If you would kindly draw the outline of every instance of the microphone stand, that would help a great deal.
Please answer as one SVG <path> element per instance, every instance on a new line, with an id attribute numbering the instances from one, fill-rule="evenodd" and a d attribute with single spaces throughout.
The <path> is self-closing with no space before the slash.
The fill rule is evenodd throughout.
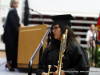
<path id="1" fill-rule="evenodd" d="M 92 38 L 91 36 L 90 45 L 90 49 L 92 50 L 92 57 L 91 62 L 91 66 L 93 66 L 93 59 L 94 47 L 93 47 L 95 39 L 94 41 L 94 32 Z M 91 42 L 92 42 L 92 43 L 91 44 Z M 92 48 L 93 49 L 91 49 L 91 48 Z"/>
<path id="2" fill-rule="evenodd" d="M 94 41 L 94 34 L 93 32 L 92 43 L 92 67 L 93 65 L 93 59 L 94 47 L 93 47 L 95 39 Z"/>
<path id="3" fill-rule="evenodd" d="M 40 14 L 40 18 L 42 19 L 42 24 L 44 24 L 44 22 L 43 15 L 37 11 L 33 11 L 36 12 L 39 14 Z"/>
<path id="4" fill-rule="evenodd" d="M 95 67 L 97 67 L 97 34 L 98 30 L 96 28 L 96 39 L 95 43 L 96 43 L 95 55 Z"/>
<path id="5" fill-rule="evenodd" d="M 92 54 L 91 62 L 91 66 L 93 66 L 93 37 L 92 35 L 90 42 L 90 50 L 92 50 L 91 54 Z M 91 44 L 91 42 L 92 42 L 92 43 Z"/>
<path id="6" fill-rule="evenodd" d="M 25 8 L 29 9 L 34 12 L 38 13 L 40 16 L 40 24 L 44 24 L 44 21 L 43 16 L 40 12 L 36 11 L 35 11 L 32 9 L 28 7 Z M 43 48 L 43 47 L 41 47 L 39 55 L 39 61 L 42 54 Z M 42 20 L 41 21 L 41 19 L 42 19 Z"/>
<path id="7" fill-rule="evenodd" d="M 40 16 L 40 17 L 42 20 L 41 24 L 44 24 L 44 21 L 43 16 L 40 12 L 36 11 L 35 11 L 32 9 L 28 7 L 25 8 L 27 8 L 34 12 L 38 13 Z"/>

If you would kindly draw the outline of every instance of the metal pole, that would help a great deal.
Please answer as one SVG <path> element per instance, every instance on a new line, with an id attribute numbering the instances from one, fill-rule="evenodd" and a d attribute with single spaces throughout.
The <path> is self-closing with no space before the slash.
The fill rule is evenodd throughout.
<path id="1" fill-rule="evenodd" d="M 33 63 L 31 59 L 29 62 L 29 70 L 28 75 L 32 75 L 32 63 Z"/>
<path id="2" fill-rule="evenodd" d="M 97 30 L 96 32 L 96 42 L 95 40 L 96 45 L 95 56 L 95 67 L 97 67 Z"/>
<path id="3" fill-rule="evenodd" d="M 49 28 L 46 32 L 46 33 L 41 42 L 38 46 L 31 58 L 29 62 L 29 70 L 28 75 L 31 75 L 32 73 L 32 65 L 35 58 L 37 54 L 40 50 L 43 45 L 43 43 L 45 40 L 50 31 L 50 30 Z"/>
<path id="4" fill-rule="evenodd" d="M 92 44 L 92 63 L 91 61 L 93 67 L 93 42 Z"/>

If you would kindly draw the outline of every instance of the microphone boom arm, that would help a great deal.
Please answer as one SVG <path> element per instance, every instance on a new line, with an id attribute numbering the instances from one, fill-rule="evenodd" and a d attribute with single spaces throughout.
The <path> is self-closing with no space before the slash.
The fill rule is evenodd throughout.
<path id="1" fill-rule="evenodd" d="M 35 12 L 39 14 L 41 19 L 42 19 L 42 24 L 44 24 L 44 22 L 43 15 L 39 12 L 32 9 L 28 7 L 26 7 L 24 8 L 30 9 L 30 10 Z"/>

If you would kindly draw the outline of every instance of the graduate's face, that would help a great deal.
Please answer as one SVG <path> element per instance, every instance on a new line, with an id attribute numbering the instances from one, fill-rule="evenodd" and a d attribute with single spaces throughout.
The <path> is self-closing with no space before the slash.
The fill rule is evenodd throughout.
<path id="1" fill-rule="evenodd" d="M 19 4 L 19 1 L 15 1 L 13 4 L 13 8 L 17 9 Z"/>
<path id="2" fill-rule="evenodd" d="M 61 38 L 61 30 L 59 26 L 60 25 L 54 25 L 52 29 L 53 34 L 55 39 L 60 40 Z"/>

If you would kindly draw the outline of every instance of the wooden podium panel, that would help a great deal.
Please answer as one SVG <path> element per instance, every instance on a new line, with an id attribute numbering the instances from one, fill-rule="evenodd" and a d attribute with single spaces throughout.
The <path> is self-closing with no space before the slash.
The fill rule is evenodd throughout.
<path id="1" fill-rule="evenodd" d="M 21 27 L 19 30 L 19 34 L 18 49 L 18 58 L 17 65 L 18 63 L 18 68 L 28 68 L 29 64 L 29 61 L 32 56 L 34 53 L 36 49 L 40 43 L 42 39 L 45 34 L 47 29 L 47 25 L 36 25 L 38 26 L 25 27 Z M 38 53 L 34 61 L 33 62 L 33 68 L 37 68 L 37 65 L 39 61 L 39 53 Z M 45 45 L 46 47 L 46 44 Z"/>

